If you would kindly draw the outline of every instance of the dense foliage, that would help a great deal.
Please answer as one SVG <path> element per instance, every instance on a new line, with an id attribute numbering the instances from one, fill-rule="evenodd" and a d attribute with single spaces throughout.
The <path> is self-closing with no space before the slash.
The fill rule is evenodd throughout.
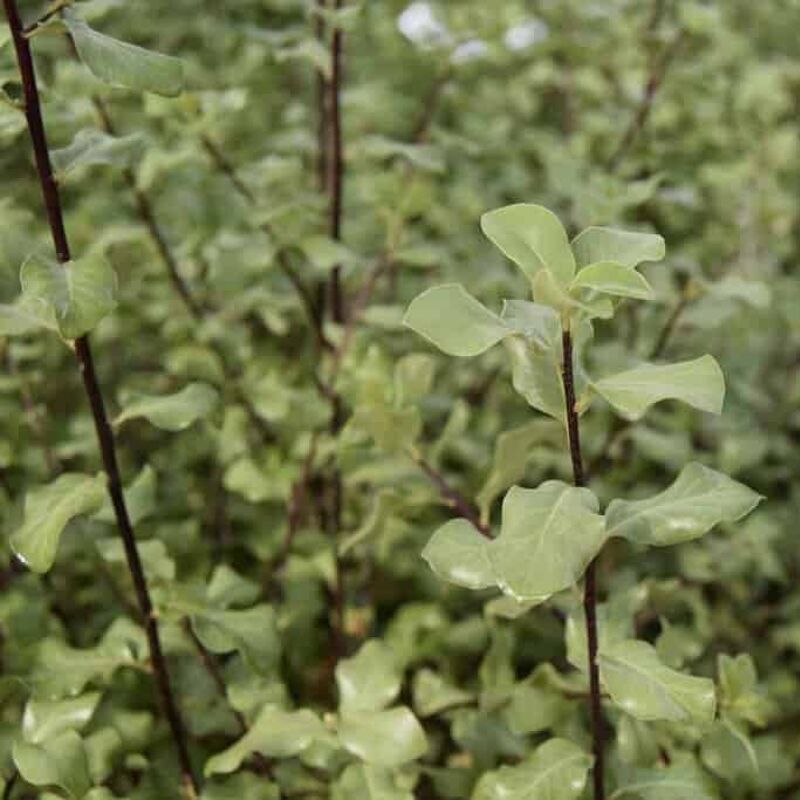
<path id="1" fill-rule="evenodd" d="M 792 0 L 596 0 L 237 0 L 232 3 L 5 0 L 0 50 L 0 405 L 0 792 L 4 800 L 29 798 L 435 800 L 800 800 L 800 556 L 795 540 L 800 392 L 800 225 L 798 4 Z"/>

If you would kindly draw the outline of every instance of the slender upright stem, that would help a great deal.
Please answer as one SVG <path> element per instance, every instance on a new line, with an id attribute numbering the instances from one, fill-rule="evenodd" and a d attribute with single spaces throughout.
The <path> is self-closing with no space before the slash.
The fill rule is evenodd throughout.
<path id="1" fill-rule="evenodd" d="M 341 239 L 344 166 L 341 112 L 342 63 L 343 33 L 338 24 L 334 29 L 331 39 L 331 78 L 328 84 L 328 121 L 327 130 L 328 138 L 327 153 L 328 163 L 326 171 L 327 187 L 329 199 L 329 237 L 337 241 Z M 334 322 L 343 324 L 346 315 L 345 300 L 341 283 L 341 267 L 337 265 L 332 269 L 330 281 L 330 293 L 331 315 Z M 333 5 L 336 11 L 342 7 L 342 0 L 334 0 Z"/>
<path id="2" fill-rule="evenodd" d="M 604 730 L 601 705 L 601 691 L 597 661 L 598 641 L 596 613 L 597 600 L 596 579 L 596 562 L 592 561 L 585 572 L 584 585 L 584 609 L 586 626 L 588 657 L 588 667 L 590 682 L 590 712 L 594 755 L 593 778 L 594 800 L 605 800 L 604 771 Z M 580 487 L 584 486 L 586 482 L 581 451 L 579 421 L 576 406 L 572 338 L 569 328 L 562 331 L 562 344 L 563 352 L 562 375 L 565 396 L 567 425 L 574 484 Z"/>
<path id="3" fill-rule="evenodd" d="M 185 793 L 188 798 L 196 798 L 198 786 L 192 771 L 183 723 L 176 703 L 160 641 L 158 626 L 123 492 L 114 440 L 97 377 L 88 337 L 83 336 L 74 341 L 74 350 L 93 418 L 107 481 L 108 490 L 125 552 L 149 646 L 151 662 L 163 710 L 175 744 Z M 58 261 L 64 265 L 72 259 L 64 223 L 60 195 L 51 167 L 32 56 L 15 0 L 2 0 L 14 45 L 23 87 L 26 117 L 50 229 Z"/>

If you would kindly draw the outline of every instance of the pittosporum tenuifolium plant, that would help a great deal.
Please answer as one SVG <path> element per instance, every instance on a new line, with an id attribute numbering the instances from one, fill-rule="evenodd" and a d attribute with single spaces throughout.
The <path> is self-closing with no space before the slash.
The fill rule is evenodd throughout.
<path id="1" fill-rule="evenodd" d="M 699 538 L 719 523 L 739 521 L 763 498 L 744 485 L 700 463 L 688 462 L 668 489 L 641 499 L 614 498 L 602 512 L 599 498 L 588 488 L 580 440 L 580 419 L 598 397 L 608 403 L 627 424 L 636 422 L 656 403 L 674 398 L 704 412 L 721 413 L 725 391 L 722 369 L 711 355 L 673 364 L 636 363 L 619 373 L 594 378 L 583 368 L 583 357 L 591 342 L 595 321 L 613 318 L 616 298 L 649 299 L 654 292 L 637 266 L 664 258 L 665 246 L 662 236 L 591 226 L 570 240 L 555 214 L 540 205 L 516 204 L 485 213 L 480 222 L 484 234 L 521 269 L 530 284 L 532 300 L 509 299 L 496 315 L 457 283 L 431 287 L 411 302 L 403 322 L 450 356 L 474 357 L 503 341 L 509 351 L 513 387 L 532 407 L 561 423 L 572 463 L 573 483 L 550 479 L 535 488 L 512 486 L 504 496 L 498 533 L 494 536 L 460 517 L 436 530 L 422 554 L 438 577 L 473 590 L 498 589 L 501 594 L 489 603 L 494 614 L 514 618 L 549 600 L 566 612 L 567 659 L 580 674 L 574 677 L 576 691 L 587 692 L 592 732 L 591 756 L 582 751 L 583 742 L 556 737 L 543 744 L 530 761 L 483 776 L 474 796 L 483 800 L 545 796 L 566 800 L 579 797 L 591 771 L 594 800 L 606 797 L 606 717 L 681 724 L 693 735 L 704 735 L 717 724 L 734 725 L 718 707 L 714 682 L 670 668 L 653 645 L 634 636 L 630 624 L 631 599 L 598 603 L 598 567 L 604 545 L 615 536 L 631 542 L 634 553 L 648 547 L 667 547 Z M 705 796 L 700 768 L 678 766 L 645 779 L 666 784 L 675 772 L 685 796 Z M 583 604 L 573 602 L 577 586 L 583 584 Z M 636 794 L 635 780 L 627 794 Z"/>

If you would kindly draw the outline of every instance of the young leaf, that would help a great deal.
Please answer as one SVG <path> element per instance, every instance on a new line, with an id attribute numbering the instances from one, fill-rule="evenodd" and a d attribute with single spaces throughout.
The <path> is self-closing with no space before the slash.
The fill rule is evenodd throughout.
<path id="1" fill-rule="evenodd" d="M 529 759 L 512 767 L 505 766 L 482 777 L 473 795 L 473 800 L 546 800 L 574 800 L 581 796 L 586 784 L 587 775 L 594 758 L 566 739 L 553 738 L 541 745 Z"/>
<path id="2" fill-rule="evenodd" d="M 0 336 L 21 336 L 38 330 L 42 328 L 57 331 L 58 327 L 54 310 L 43 298 L 29 297 L 22 295 L 11 304 L 0 304 Z"/>
<path id="3" fill-rule="evenodd" d="M 193 382 L 174 394 L 158 396 L 136 396 L 123 410 L 113 423 L 116 427 L 129 420 L 143 417 L 157 427 L 169 431 L 175 432 L 184 430 L 196 421 L 209 415 L 217 405 L 218 393 L 214 388 L 205 383 Z"/>
<path id="4" fill-rule="evenodd" d="M 389 768 L 399 767 L 424 755 L 428 746 L 425 733 L 415 716 L 408 708 L 401 706 L 384 711 L 350 711 L 343 714 L 339 724 L 338 734 L 342 745 L 355 756 L 372 765 Z"/>
<path id="5" fill-rule="evenodd" d="M 183 92 L 183 65 L 179 59 L 153 52 L 129 43 L 118 40 L 97 31 L 71 13 L 65 12 L 63 16 L 81 60 L 96 77 L 108 84 L 173 97 Z"/>
<path id="6" fill-rule="evenodd" d="M 575 277 L 571 285 L 571 289 L 589 289 L 608 294 L 639 299 L 647 299 L 653 296 L 652 288 L 645 278 L 633 269 L 611 261 L 604 261 L 591 264 L 581 269 Z"/>
<path id="7" fill-rule="evenodd" d="M 540 269 L 548 267 L 559 284 L 566 285 L 573 277 L 575 270 L 575 260 L 564 229 L 557 217 L 545 207 L 531 204 L 515 204 L 485 213 L 481 218 L 481 227 L 485 235 L 532 280 Z"/>
<path id="8" fill-rule="evenodd" d="M 615 262 L 625 267 L 632 268 L 643 262 L 661 261 L 665 255 L 665 241 L 660 235 L 640 232 L 633 232 L 601 227 L 588 227 L 572 240 L 572 248 L 579 267 L 584 267 L 599 262 Z"/>
<path id="9" fill-rule="evenodd" d="M 393 651 L 380 640 L 375 639 L 365 642 L 355 656 L 339 662 L 336 668 L 336 681 L 339 693 L 339 706 L 343 713 L 351 711 L 376 711 L 385 707 L 394 700 L 400 690 L 401 678 Z"/>
<path id="10" fill-rule="evenodd" d="M 75 473 L 64 473 L 47 486 L 28 492 L 25 499 L 24 517 L 22 525 L 10 537 L 11 544 L 18 557 L 34 572 L 43 573 L 49 570 L 55 559 L 61 535 L 67 524 L 75 517 L 94 513 L 101 507 L 106 495 L 106 480 L 104 475 L 91 476 Z"/>
<path id="11" fill-rule="evenodd" d="M 488 553 L 488 540 L 467 520 L 461 518 L 451 520 L 441 527 L 435 532 L 422 552 L 422 556 L 439 578 L 470 589 L 484 589 L 496 584 Z"/>
<path id="12" fill-rule="evenodd" d="M 511 331 L 499 316 L 490 311 L 465 290 L 460 284 L 445 284 L 427 290 L 415 298 L 409 306 L 402 322 L 449 355 L 466 357 L 481 354 L 506 337 Z"/>
<path id="13" fill-rule="evenodd" d="M 230 747 L 206 761 L 204 772 L 206 776 L 235 772 L 244 760 L 255 751 L 269 758 L 289 758 L 297 755 L 307 748 L 315 739 L 325 738 L 326 734 L 325 726 L 314 713 L 307 709 L 289 712 L 268 704 L 260 713 L 247 733 Z"/>
<path id="14" fill-rule="evenodd" d="M 748 514 L 764 498 L 742 484 L 697 462 L 685 466 L 676 480 L 668 489 L 652 497 L 637 501 L 613 500 L 606 511 L 606 523 L 609 536 L 619 536 L 640 544 L 655 546 L 671 545 L 700 537 L 720 522 L 734 522 Z"/>
<path id="15" fill-rule="evenodd" d="M 712 356 L 706 355 L 694 360 L 668 365 L 645 364 L 594 383 L 593 388 L 612 405 L 614 409 L 627 419 L 634 420 L 641 418 L 649 407 L 665 399 L 678 399 L 700 410 L 717 414 L 721 413 L 725 392 L 724 377 L 718 364 Z"/>
<path id="16" fill-rule="evenodd" d="M 506 495 L 503 503 L 500 535 L 489 544 L 488 551 L 497 584 L 503 591 L 519 601 L 544 600 L 554 594 L 575 584 L 607 538 L 602 517 L 598 514 L 599 502 L 589 489 L 572 487 L 560 481 L 551 480 L 534 489 L 512 487 Z"/>
<path id="17" fill-rule="evenodd" d="M 716 705 L 714 683 L 708 679 L 685 675 L 667 667 L 660 661 L 654 648 L 648 643 L 634 639 L 612 643 L 600 649 L 598 657 L 601 679 L 615 704 L 632 716 L 643 721 L 662 720 L 709 724 L 713 721 Z"/>
<path id="18" fill-rule="evenodd" d="M 60 334 L 65 339 L 75 339 L 89 332 L 116 307 L 116 277 L 108 262 L 100 254 L 91 254 L 60 265 L 35 255 L 30 257 L 24 262 L 20 272 L 21 291 L 25 297 L 53 309 Z"/>

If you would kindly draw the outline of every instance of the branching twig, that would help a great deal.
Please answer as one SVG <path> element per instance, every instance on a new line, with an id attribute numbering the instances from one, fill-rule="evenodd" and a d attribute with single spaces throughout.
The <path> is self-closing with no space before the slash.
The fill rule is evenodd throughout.
<path id="1" fill-rule="evenodd" d="M 88 337 L 83 336 L 74 341 L 74 349 L 92 414 L 107 480 L 109 493 L 136 593 L 141 619 L 147 635 L 152 666 L 162 705 L 176 749 L 185 793 L 191 799 L 198 795 L 198 786 L 192 770 L 183 724 L 173 692 L 168 670 L 161 646 L 158 626 L 145 575 L 123 493 L 114 440 L 97 377 Z M 57 258 L 62 265 L 72 260 L 64 223 L 60 195 L 51 167 L 32 56 L 15 0 L 3 0 L 6 15 L 17 58 L 25 101 L 25 113 L 41 189 Z"/>

